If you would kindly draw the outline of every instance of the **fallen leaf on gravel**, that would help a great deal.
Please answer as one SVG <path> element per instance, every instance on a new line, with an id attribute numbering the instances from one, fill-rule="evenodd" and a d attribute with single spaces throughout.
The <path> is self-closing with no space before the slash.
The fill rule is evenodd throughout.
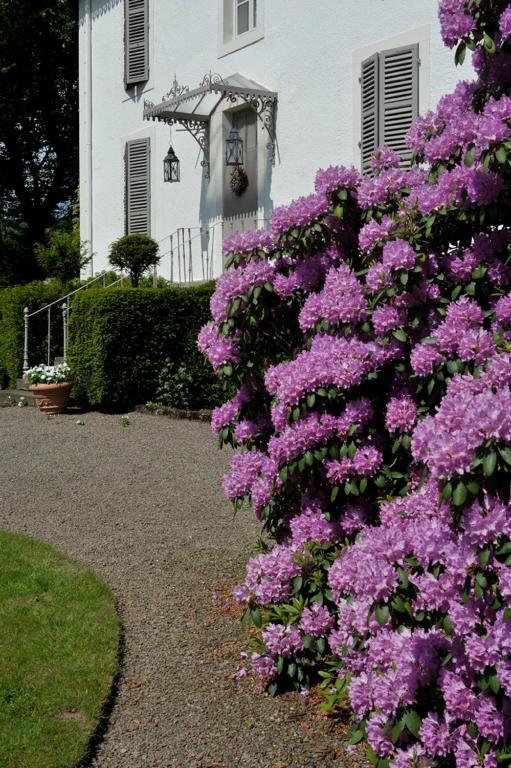
<path id="1" fill-rule="evenodd" d="M 132 678 L 134 679 L 127 680 L 120 684 L 130 690 L 140 688 L 147 684 L 148 680 L 147 678 Z"/>

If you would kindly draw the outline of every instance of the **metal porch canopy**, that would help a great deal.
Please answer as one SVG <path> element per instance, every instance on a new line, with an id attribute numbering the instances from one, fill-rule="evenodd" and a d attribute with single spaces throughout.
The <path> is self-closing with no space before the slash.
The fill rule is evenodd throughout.
<path id="1" fill-rule="evenodd" d="M 273 165 L 275 164 L 275 104 L 278 99 L 278 94 L 267 89 L 238 73 L 225 78 L 217 74 L 208 73 L 203 79 L 199 87 L 191 90 L 188 86 L 180 86 L 175 77 L 171 88 L 158 105 L 145 100 L 143 113 L 144 119 L 161 121 L 170 125 L 179 124 L 195 138 L 203 153 L 202 165 L 205 170 L 205 177 L 209 179 L 209 126 L 211 116 L 223 101 L 227 101 L 234 105 L 244 103 L 255 111 L 263 129 L 267 132 L 269 139 L 267 145 Z"/>

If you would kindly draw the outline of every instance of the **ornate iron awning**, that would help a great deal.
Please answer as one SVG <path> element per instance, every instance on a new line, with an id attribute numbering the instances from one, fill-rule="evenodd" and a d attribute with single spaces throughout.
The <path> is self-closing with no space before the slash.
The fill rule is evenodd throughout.
<path id="1" fill-rule="evenodd" d="M 203 153 L 202 165 L 205 169 L 205 176 L 209 179 L 209 125 L 211 116 L 224 99 L 233 104 L 244 103 L 255 111 L 263 129 L 267 132 L 269 139 L 267 145 L 273 165 L 275 164 L 276 137 L 275 132 L 275 104 L 278 98 L 277 93 L 268 90 L 251 80 L 239 74 L 235 74 L 226 78 L 210 73 L 204 77 L 199 87 L 191 90 L 188 86 L 180 86 L 175 77 L 171 88 L 158 105 L 148 101 L 144 101 L 144 119 L 161 121 L 170 125 L 179 124 L 195 138 Z"/>

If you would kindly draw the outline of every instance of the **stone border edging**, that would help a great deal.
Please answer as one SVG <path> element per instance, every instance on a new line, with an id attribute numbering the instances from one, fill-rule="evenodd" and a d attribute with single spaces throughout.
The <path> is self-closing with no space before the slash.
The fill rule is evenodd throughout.
<path id="1" fill-rule="evenodd" d="M 177 409 L 169 406 L 161 405 L 149 408 L 145 405 L 138 405 L 134 407 L 134 411 L 138 413 L 144 413 L 150 415 L 164 416 L 173 419 L 185 419 L 195 421 L 209 422 L 211 419 L 211 410 L 203 410 L 197 411 L 191 410 Z"/>

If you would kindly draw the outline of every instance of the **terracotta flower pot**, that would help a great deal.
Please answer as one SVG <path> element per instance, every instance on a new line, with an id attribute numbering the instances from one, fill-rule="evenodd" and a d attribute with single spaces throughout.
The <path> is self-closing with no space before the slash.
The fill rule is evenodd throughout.
<path id="1" fill-rule="evenodd" d="M 39 408 L 43 413 L 50 414 L 57 414 L 65 412 L 69 401 L 70 393 L 72 386 L 72 382 L 59 382 L 61 383 L 37 384 L 29 385 L 29 389 L 34 392 L 36 403 Z"/>

